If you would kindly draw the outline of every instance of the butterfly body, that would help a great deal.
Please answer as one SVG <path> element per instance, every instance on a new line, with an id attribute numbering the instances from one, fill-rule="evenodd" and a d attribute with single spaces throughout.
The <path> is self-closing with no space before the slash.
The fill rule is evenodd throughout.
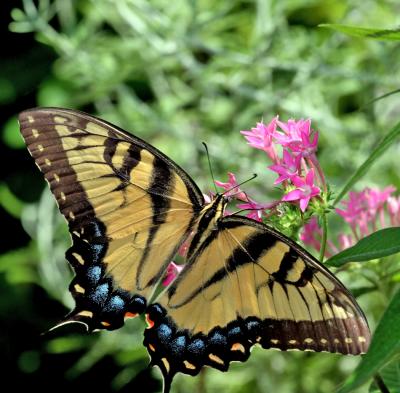
<path id="1" fill-rule="evenodd" d="M 29 150 L 46 179 L 69 226 L 72 244 L 65 255 L 77 274 L 69 287 L 77 305 L 62 323 L 77 322 L 84 323 L 88 330 L 120 328 L 126 319 L 145 313 L 148 322 L 143 341 L 150 355 L 152 364 L 159 366 L 164 377 L 166 392 L 169 388 L 173 377 L 177 372 L 195 375 L 206 365 L 226 372 L 231 361 L 245 361 L 250 355 L 251 346 L 257 344 L 266 349 L 324 351 L 346 354 L 363 354 L 369 346 L 370 334 L 365 317 L 353 297 L 331 273 L 302 248 L 284 235 L 263 224 L 239 215 L 224 216 L 227 200 L 224 195 L 216 195 L 208 205 L 195 183 L 180 167 L 151 145 L 105 121 L 78 111 L 55 108 L 39 108 L 20 113 L 21 130 Z M 185 241 L 189 243 L 184 269 L 170 286 L 159 294 L 157 289 L 177 251 Z"/>

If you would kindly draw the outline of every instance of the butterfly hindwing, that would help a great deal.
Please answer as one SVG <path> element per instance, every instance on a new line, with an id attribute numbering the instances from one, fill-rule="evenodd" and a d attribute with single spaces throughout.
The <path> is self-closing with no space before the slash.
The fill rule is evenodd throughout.
<path id="1" fill-rule="evenodd" d="M 186 173 L 154 147 L 106 122 L 77 111 L 52 108 L 28 110 L 20 114 L 21 131 L 31 154 L 48 182 L 61 212 L 67 219 L 73 242 L 66 255 L 76 272 L 76 276 L 71 284 L 70 289 L 76 301 L 76 308 L 68 319 L 84 321 L 91 328 L 105 328 L 112 329 L 121 326 L 124 316 L 131 316 L 144 310 L 145 304 L 178 248 L 188 234 L 203 204 L 202 194 Z"/>
<path id="2" fill-rule="evenodd" d="M 337 279 L 311 256 L 289 239 L 261 223 L 240 216 L 228 216 L 218 220 L 217 227 L 191 257 L 176 281 L 148 311 L 148 318 L 155 324 L 145 332 L 145 343 L 154 364 L 159 366 L 168 382 L 176 372 L 195 374 L 205 365 L 226 371 L 231 361 L 245 361 L 250 354 L 250 349 L 255 343 L 265 348 L 335 352 L 345 354 L 358 354 L 366 352 L 370 339 L 369 329 L 363 314 L 351 295 Z"/>

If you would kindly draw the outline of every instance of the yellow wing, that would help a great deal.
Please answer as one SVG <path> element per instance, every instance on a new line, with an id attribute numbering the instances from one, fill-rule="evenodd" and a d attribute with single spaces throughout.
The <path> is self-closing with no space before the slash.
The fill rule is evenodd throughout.
<path id="1" fill-rule="evenodd" d="M 160 152 L 143 141 L 104 121 L 77 111 L 53 108 L 40 108 L 22 112 L 19 118 L 21 131 L 30 152 L 48 182 L 62 213 L 68 221 L 73 243 L 66 256 L 76 271 L 76 277 L 69 287 L 76 301 L 76 307 L 66 321 L 83 321 L 89 329 L 100 328 L 113 329 L 122 326 L 124 316 L 130 316 L 142 312 L 157 283 L 164 273 L 169 262 L 190 231 L 204 202 L 201 192 L 185 172 Z"/>
<path id="2" fill-rule="evenodd" d="M 194 375 L 205 365 L 226 371 L 232 360 L 245 361 L 250 354 L 250 348 L 255 344 L 259 344 L 264 348 L 276 348 L 282 350 L 295 350 L 325 351 L 347 354 L 358 354 L 366 352 L 370 341 L 370 334 L 366 319 L 353 297 L 333 275 L 304 250 L 283 235 L 258 222 L 240 216 L 229 216 L 219 220 L 216 228 L 198 248 L 172 286 L 164 293 L 156 304 L 150 306 L 147 311 L 151 328 L 145 331 L 145 342 L 154 364 L 158 365 L 163 373 L 167 389 L 175 372 L 181 372 Z"/>

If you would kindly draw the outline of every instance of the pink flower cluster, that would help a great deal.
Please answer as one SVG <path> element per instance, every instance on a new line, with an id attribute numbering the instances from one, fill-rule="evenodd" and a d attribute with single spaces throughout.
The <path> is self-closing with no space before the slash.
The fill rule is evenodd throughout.
<path id="1" fill-rule="evenodd" d="M 391 226 L 400 226 L 400 196 L 391 196 L 396 191 L 396 187 L 390 186 L 382 190 L 375 188 L 367 188 L 360 192 L 350 192 L 348 199 L 341 202 L 343 209 L 337 208 L 336 211 L 350 227 L 352 234 L 341 233 L 338 237 L 339 248 L 332 242 L 328 241 L 326 256 L 332 255 L 355 244 L 360 239 L 379 229 Z M 317 222 L 317 220 L 314 216 L 303 228 L 300 238 L 305 244 L 319 250 L 321 245 L 322 231 Z"/>
<path id="2" fill-rule="evenodd" d="M 285 124 L 276 117 L 269 124 L 259 123 L 249 131 L 241 131 L 250 146 L 264 151 L 274 164 L 267 167 L 279 176 L 273 184 L 282 186 L 284 193 L 280 200 L 266 203 L 259 203 L 249 197 L 240 189 L 233 173 L 228 174 L 229 180 L 225 183 L 216 180 L 217 186 L 222 187 L 227 192 L 227 196 L 233 197 L 245 203 L 238 204 L 237 207 L 242 210 L 249 210 L 247 216 L 258 221 L 262 221 L 262 217 L 266 215 L 266 211 L 274 208 L 282 202 L 297 203 L 301 211 L 305 212 L 312 198 L 317 197 L 321 194 L 321 187 L 326 191 L 325 179 L 316 156 L 318 140 L 318 133 L 311 129 L 311 120 L 289 120 Z"/>
<path id="3" fill-rule="evenodd" d="M 274 163 L 267 168 L 279 174 L 274 184 L 282 184 L 286 194 L 282 197 L 281 201 L 287 202 L 289 201 L 293 202 L 298 201 L 302 213 L 306 210 L 311 198 L 318 196 L 321 192 L 320 185 L 325 189 L 325 180 L 316 155 L 318 140 L 318 133 L 311 128 L 311 120 L 297 120 L 289 119 L 287 123 L 279 121 L 277 116 L 267 125 L 260 123 L 249 131 L 241 131 L 250 146 L 264 151 Z M 315 172 L 317 172 L 319 178 L 317 180 Z M 282 154 L 278 154 L 281 149 Z"/>

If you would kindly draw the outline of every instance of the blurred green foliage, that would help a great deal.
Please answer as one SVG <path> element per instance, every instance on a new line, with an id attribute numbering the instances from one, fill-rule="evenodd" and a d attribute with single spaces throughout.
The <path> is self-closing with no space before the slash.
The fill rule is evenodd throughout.
<path id="1" fill-rule="evenodd" d="M 375 98 L 399 89 L 399 43 L 356 38 L 317 25 L 329 23 L 389 29 L 398 24 L 398 3 L 394 0 L 335 1 L 313 0 L 177 0 L 173 1 L 119 0 L 24 0 L 3 6 L 10 16 L 9 32 L 3 32 L 5 40 L 15 40 L 16 45 L 0 59 L 0 83 L 2 176 L 0 180 L 0 203 L 2 220 L 10 234 L 0 256 L 0 314 L 4 322 L 0 344 L 4 345 L 17 384 L 39 384 L 54 375 L 62 375 L 66 384 L 80 388 L 88 383 L 96 391 L 132 391 L 132 384 L 145 380 L 149 391 L 158 391 L 159 385 L 146 370 L 147 356 L 142 343 L 143 322 L 137 319 L 116 332 L 85 336 L 72 327 L 50 333 L 41 341 L 34 337 L 56 323 L 73 304 L 67 289 L 71 273 L 64 260 L 64 252 L 69 243 L 66 227 L 47 188 L 42 194 L 44 183 L 23 147 L 16 121 L 17 112 L 30 106 L 58 106 L 83 109 L 119 125 L 155 145 L 186 169 L 205 192 L 212 186 L 201 141 L 208 142 L 215 174 L 223 181 L 227 171 L 234 171 L 240 180 L 257 171 L 259 178 L 247 186 L 250 193 L 266 201 L 273 197 L 273 176 L 266 171 L 267 161 L 262 153 L 248 148 L 239 131 L 251 127 L 262 118 L 268 120 L 277 114 L 282 118 L 311 118 L 321 138 L 318 156 L 332 189 L 336 192 L 367 157 L 376 144 L 399 119 L 398 93 L 372 103 Z M 281 392 L 323 393 L 335 391 L 358 364 L 360 359 L 329 354 L 281 353 L 256 348 L 248 362 L 232 365 L 229 375 L 210 369 L 197 378 L 178 376 L 173 386 L 173 392 L 263 392 L 271 390 Z M 339 277 L 356 293 L 373 329 L 399 283 L 398 258 L 391 257 L 380 263 L 351 264 Z M 356 186 L 400 186 L 398 165 L 399 143 L 395 143 Z M 333 236 L 342 228 L 332 214 L 329 218 Z M 398 374 L 398 362 L 392 362 L 386 373 L 392 379 Z M 365 392 L 370 389 L 366 386 L 356 391 Z"/>

